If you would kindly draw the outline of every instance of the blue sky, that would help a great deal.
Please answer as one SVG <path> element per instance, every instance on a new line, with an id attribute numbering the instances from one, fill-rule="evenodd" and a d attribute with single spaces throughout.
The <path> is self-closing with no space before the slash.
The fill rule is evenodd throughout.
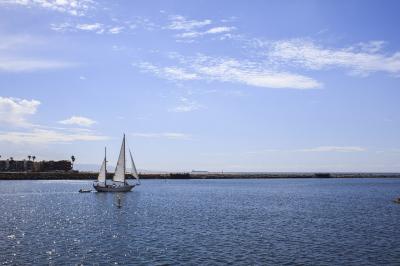
<path id="1" fill-rule="evenodd" d="M 400 38 L 396 26 L 400 24 L 398 1 L 322 1 L 154 1 L 30 0 L 0 0 L 0 144 L 2 157 L 23 158 L 33 153 L 39 159 L 65 159 L 74 154 L 79 164 L 100 164 L 104 146 L 108 147 L 110 163 L 115 163 L 123 131 L 128 136 L 128 143 L 133 150 L 138 168 L 150 170 L 273 171 L 400 171 L 400 110 L 398 106 L 400 78 Z"/>

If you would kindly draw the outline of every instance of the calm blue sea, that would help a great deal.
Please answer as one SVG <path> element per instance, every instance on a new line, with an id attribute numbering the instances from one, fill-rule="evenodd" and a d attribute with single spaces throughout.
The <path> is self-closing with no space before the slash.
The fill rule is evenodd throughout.
<path id="1" fill-rule="evenodd" d="M 400 204 L 395 204 L 390 200 L 400 196 L 400 179 L 283 179 L 265 180 L 145 180 L 133 192 L 122 194 L 122 209 L 116 206 L 116 193 L 77 193 L 80 188 L 91 188 L 91 181 L 0 181 L 0 263 L 7 265 L 36 264 L 74 264 L 95 265 L 108 264 L 193 265 L 197 264 L 210 265 L 239 264 L 245 265 L 400 265 Z"/>

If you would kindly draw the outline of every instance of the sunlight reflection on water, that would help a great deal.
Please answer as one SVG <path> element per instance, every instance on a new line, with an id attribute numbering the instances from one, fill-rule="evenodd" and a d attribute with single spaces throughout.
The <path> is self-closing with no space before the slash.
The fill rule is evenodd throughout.
<path id="1" fill-rule="evenodd" d="M 397 226 L 400 216 L 400 205 L 393 204 L 391 200 L 400 195 L 400 179 L 334 179 L 330 180 L 310 179 L 297 180 L 282 179 L 270 180 L 144 180 L 141 186 L 128 193 L 77 193 L 80 188 L 91 188 L 91 181 L 0 181 L 1 216 L 0 241 L 0 259 L 3 264 L 133 264 L 285 264 L 345 264 L 349 265 L 372 264 L 397 264 L 400 260 L 400 249 L 397 242 L 400 236 Z M 118 196 L 121 200 L 121 208 L 117 208 Z"/>

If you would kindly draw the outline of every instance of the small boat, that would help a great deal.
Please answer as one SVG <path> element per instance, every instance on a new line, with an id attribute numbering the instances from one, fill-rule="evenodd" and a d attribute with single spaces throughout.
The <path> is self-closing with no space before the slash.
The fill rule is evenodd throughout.
<path id="1" fill-rule="evenodd" d="M 400 198 L 396 198 L 396 199 L 392 201 L 395 203 L 396 203 L 400 204 Z"/>
<path id="2" fill-rule="evenodd" d="M 129 149 L 132 170 L 131 174 L 138 182 L 134 184 L 129 184 L 126 180 L 126 169 L 125 146 L 125 133 L 124 135 L 118 160 L 113 178 L 112 183 L 107 183 L 106 176 L 107 176 L 106 163 L 107 163 L 106 156 L 106 149 L 105 152 L 105 156 L 98 176 L 97 181 L 94 182 L 93 186 L 97 192 L 128 192 L 132 190 L 139 182 L 139 176 L 136 169 L 133 159 L 132 154 Z"/>
<path id="3" fill-rule="evenodd" d="M 91 192 L 91 189 L 81 189 L 80 188 L 79 193 L 87 193 Z"/>

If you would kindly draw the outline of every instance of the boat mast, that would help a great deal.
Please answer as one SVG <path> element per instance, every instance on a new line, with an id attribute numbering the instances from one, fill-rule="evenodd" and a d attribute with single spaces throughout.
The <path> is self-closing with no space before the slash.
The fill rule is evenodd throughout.
<path id="1" fill-rule="evenodd" d="M 126 151 L 125 145 L 126 147 L 125 138 L 125 134 L 124 132 L 123 140 L 124 150 L 124 154 L 123 152 L 124 156 L 124 184 L 126 184 L 125 174 L 126 172 L 126 158 L 125 153 L 126 155 L 125 149 Z"/>
<path id="2" fill-rule="evenodd" d="M 107 175 L 107 166 L 106 151 L 106 146 L 105 148 L 105 155 L 104 159 L 105 167 L 105 185 L 106 187 Z"/>

